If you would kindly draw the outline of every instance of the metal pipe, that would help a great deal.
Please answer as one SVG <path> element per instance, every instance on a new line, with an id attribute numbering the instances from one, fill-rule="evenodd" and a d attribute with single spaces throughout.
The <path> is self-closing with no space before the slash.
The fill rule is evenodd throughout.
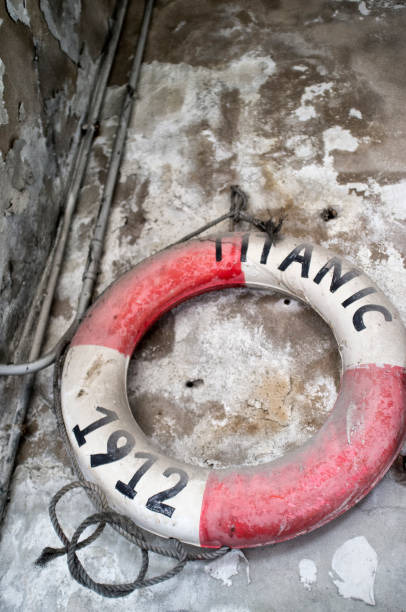
<path id="1" fill-rule="evenodd" d="M 140 33 L 137 44 L 136 52 L 133 62 L 124 100 L 122 106 L 119 122 L 112 151 L 105 185 L 93 236 L 90 245 L 86 268 L 84 273 L 82 290 L 79 299 L 76 320 L 80 320 L 90 303 L 103 249 L 103 244 L 120 166 L 133 106 L 134 95 L 138 84 L 142 60 L 145 48 L 155 0 L 147 0 Z"/>

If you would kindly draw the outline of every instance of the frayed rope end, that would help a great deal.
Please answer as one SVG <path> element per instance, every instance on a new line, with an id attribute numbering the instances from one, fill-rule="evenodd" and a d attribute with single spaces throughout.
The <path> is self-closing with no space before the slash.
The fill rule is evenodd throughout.
<path id="1" fill-rule="evenodd" d="M 45 547 L 40 555 L 37 559 L 34 564 L 36 566 L 43 567 L 56 558 L 66 553 L 66 549 L 60 549 L 49 547 Z"/>

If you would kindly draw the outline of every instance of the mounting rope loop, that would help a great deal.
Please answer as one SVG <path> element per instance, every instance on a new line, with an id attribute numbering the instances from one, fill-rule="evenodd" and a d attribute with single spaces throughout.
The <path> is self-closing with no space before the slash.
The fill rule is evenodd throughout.
<path id="1" fill-rule="evenodd" d="M 267 234 L 234 233 L 195 241 L 168 249 L 140 264 L 113 284 L 96 302 L 76 332 L 66 356 L 61 384 L 62 412 L 69 440 L 83 476 L 102 488 L 111 506 L 149 532 L 206 547 L 246 547 L 282 541 L 310 531 L 340 515 L 365 496 L 387 471 L 405 439 L 406 357 L 406 332 L 395 309 L 375 284 L 352 264 L 319 246 L 286 238 L 274 242 Z M 147 330 L 162 314 L 190 297 L 212 290 L 236 286 L 276 290 L 310 304 L 332 328 L 342 357 L 341 386 L 334 409 L 321 429 L 306 445 L 270 463 L 258 466 L 213 470 L 187 465 L 163 455 L 149 442 L 132 416 L 126 393 L 127 366 L 134 349 Z"/>

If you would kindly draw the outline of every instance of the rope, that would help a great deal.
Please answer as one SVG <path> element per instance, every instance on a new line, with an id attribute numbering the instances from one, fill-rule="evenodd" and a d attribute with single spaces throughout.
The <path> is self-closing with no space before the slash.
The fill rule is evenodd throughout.
<path id="1" fill-rule="evenodd" d="M 231 202 L 229 212 L 222 215 L 213 220 L 166 247 L 169 248 L 187 241 L 197 236 L 211 228 L 228 219 L 231 221 L 230 227 L 230 231 L 234 231 L 236 224 L 242 221 L 246 222 L 252 225 L 257 229 L 267 234 L 270 238 L 273 245 L 282 228 L 285 216 L 281 216 L 277 222 L 271 217 L 264 221 L 249 214 L 242 212 L 247 209 L 248 197 L 242 189 L 237 185 L 232 185 L 230 197 Z"/>
<path id="2" fill-rule="evenodd" d="M 230 223 L 229 227 L 230 231 L 234 231 L 236 225 L 240 220 L 240 215 L 242 211 L 247 209 L 248 203 L 248 198 L 246 194 L 242 191 L 238 185 L 231 185 L 230 190 L 231 188 L 230 201 L 231 199 L 230 212 Z"/>
<path id="3" fill-rule="evenodd" d="M 62 548 L 54 548 L 48 547 L 44 548 L 40 556 L 35 563 L 39 566 L 44 566 L 50 561 L 58 557 L 67 553 L 70 542 L 60 525 L 56 512 L 56 506 L 58 502 L 65 494 L 74 489 L 80 487 L 87 489 L 99 497 L 100 506 L 106 511 L 109 509 L 104 493 L 95 485 L 89 482 L 82 482 L 76 481 L 62 487 L 53 497 L 49 505 L 49 514 L 52 525 L 56 533 L 63 544 Z M 103 532 L 106 522 L 101 522 L 96 529 L 93 534 L 81 542 L 76 545 L 76 550 L 83 548 L 93 542 Z"/>
<path id="4" fill-rule="evenodd" d="M 188 561 L 207 560 L 216 559 L 230 550 L 226 547 L 215 551 L 199 553 L 189 553 L 181 542 L 175 539 L 169 539 L 169 547 L 158 546 L 147 541 L 141 529 L 128 517 L 112 510 L 109 506 L 102 490 L 95 484 L 83 480 L 70 483 L 58 491 L 49 504 L 49 515 L 55 531 L 64 546 L 60 548 L 45 547 L 35 565 L 42 567 L 59 556 L 66 554 L 68 567 L 71 575 L 79 584 L 105 597 L 116 598 L 126 596 L 135 590 L 156 585 L 177 575 L 184 567 Z M 90 576 L 77 556 L 76 552 L 94 542 L 102 533 L 107 524 L 115 528 L 120 533 L 125 534 L 127 539 L 141 550 L 141 564 L 137 577 L 133 582 L 117 584 L 103 583 L 98 583 Z M 81 488 L 85 490 L 98 500 L 98 504 L 103 510 L 88 517 L 77 527 L 70 541 L 61 526 L 56 513 L 56 505 L 63 496 L 75 488 Z M 145 578 L 149 565 L 149 551 L 178 560 L 176 565 L 167 571 L 160 575 L 149 578 Z M 97 525 L 95 531 L 84 540 L 79 541 L 81 535 L 90 525 Z"/>
<path id="5" fill-rule="evenodd" d="M 76 457 L 70 445 L 63 418 L 60 396 L 60 384 L 63 366 L 67 348 L 79 323 L 68 330 L 59 346 L 55 362 L 53 389 L 54 402 L 53 406 L 58 430 L 79 480 L 63 486 L 52 499 L 49 505 L 49 512 L 51 523 L 63 546 L 59 548 L 45 547 L 35 563 L 41 567 L 60 556 L 66 555 L 68 567 L 72 577 L 83 586 L 92 590 L 103 596 L 114 598 L 126 596 L 135 590 L 157 584 L 176 576 L 184 567 L 188 561 L 214 560 L 226 554 L 230 550 L 227 546 L 216 550 L 204 550 L 198 553 L 187 551 L 182 543 L 176 539 L 169 539 L 169 546 L 157 545 L 147 539 L 144 532 L 128 517 L 118 513 L 111 509 L 103 492 L 98 486 L 85 480 L 82 474 Z M 141 550 L 141 564 L 137 577 L 133 582 L 118 584 L 99 583 L 91 578 L 75 553 L 91 544 L 101 535 L 106 525 L 110 525 L 118 533 Z M 242 220 L 268 234 L 273 244 L 282 227 L 283 217 L 276 222 L 271 218 L 265 222 L 246 213 L 248 198 L 238 185 L 232 185 L 231 190 L 231 204 L 229 212 L 184 237 L 174 244 L 178 244 L 198 235 L 228 218 L 232 221 L 232 228 Z M 62 497 L 75 488 L 81 488 L 86 492 L 98 511 L 87 518 L 77 527 L 70 541 L 61 526 L 56 513 L 56 506 Z M 163 574 L 150 578 L 145 578 L 149 565 L 149 551 L 178 561 L 175 566 Z M 84 540 L 79 541 L 80 537 L 87 527 L 96 524 L 94 532 Z"/>

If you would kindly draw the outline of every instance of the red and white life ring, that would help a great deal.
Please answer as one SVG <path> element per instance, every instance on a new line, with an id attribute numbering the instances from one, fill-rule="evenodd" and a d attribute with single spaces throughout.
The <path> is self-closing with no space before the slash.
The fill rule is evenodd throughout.
<path id="1" fill-rule="evenodd" d="M 284 238 L 273 245 L 266 235 L 246 233 L 196 240 L 167 250 L 141 263 L 114 283 L 96 302 L 74 336 L 64 364 L 61 393 L 64 422 L 83 474 L 103 489 L 111 505 L 150 532 L 200 546 L 248 547 L 282 541 L 315 529 L 343 513 L 366 495 L 385 473 L 400 449 L 406 434 L 406 332 L 396 310 L 370 279 L 348 262 L 317 246 Z M 325 424 L 306 445 L 274 461 L 260 466 L 212 470 L 187 465 L 163 455 L 148 441 L 136 422 L 129 407 L 126 390 L 127 367 L 133 350 L 145 332 L 158 317 L 187 298 L 215 289 L 236 286 L 275 289 L 309 303 L 332 328 L 342 357 L 341 386 L 335 406 Z"/>

